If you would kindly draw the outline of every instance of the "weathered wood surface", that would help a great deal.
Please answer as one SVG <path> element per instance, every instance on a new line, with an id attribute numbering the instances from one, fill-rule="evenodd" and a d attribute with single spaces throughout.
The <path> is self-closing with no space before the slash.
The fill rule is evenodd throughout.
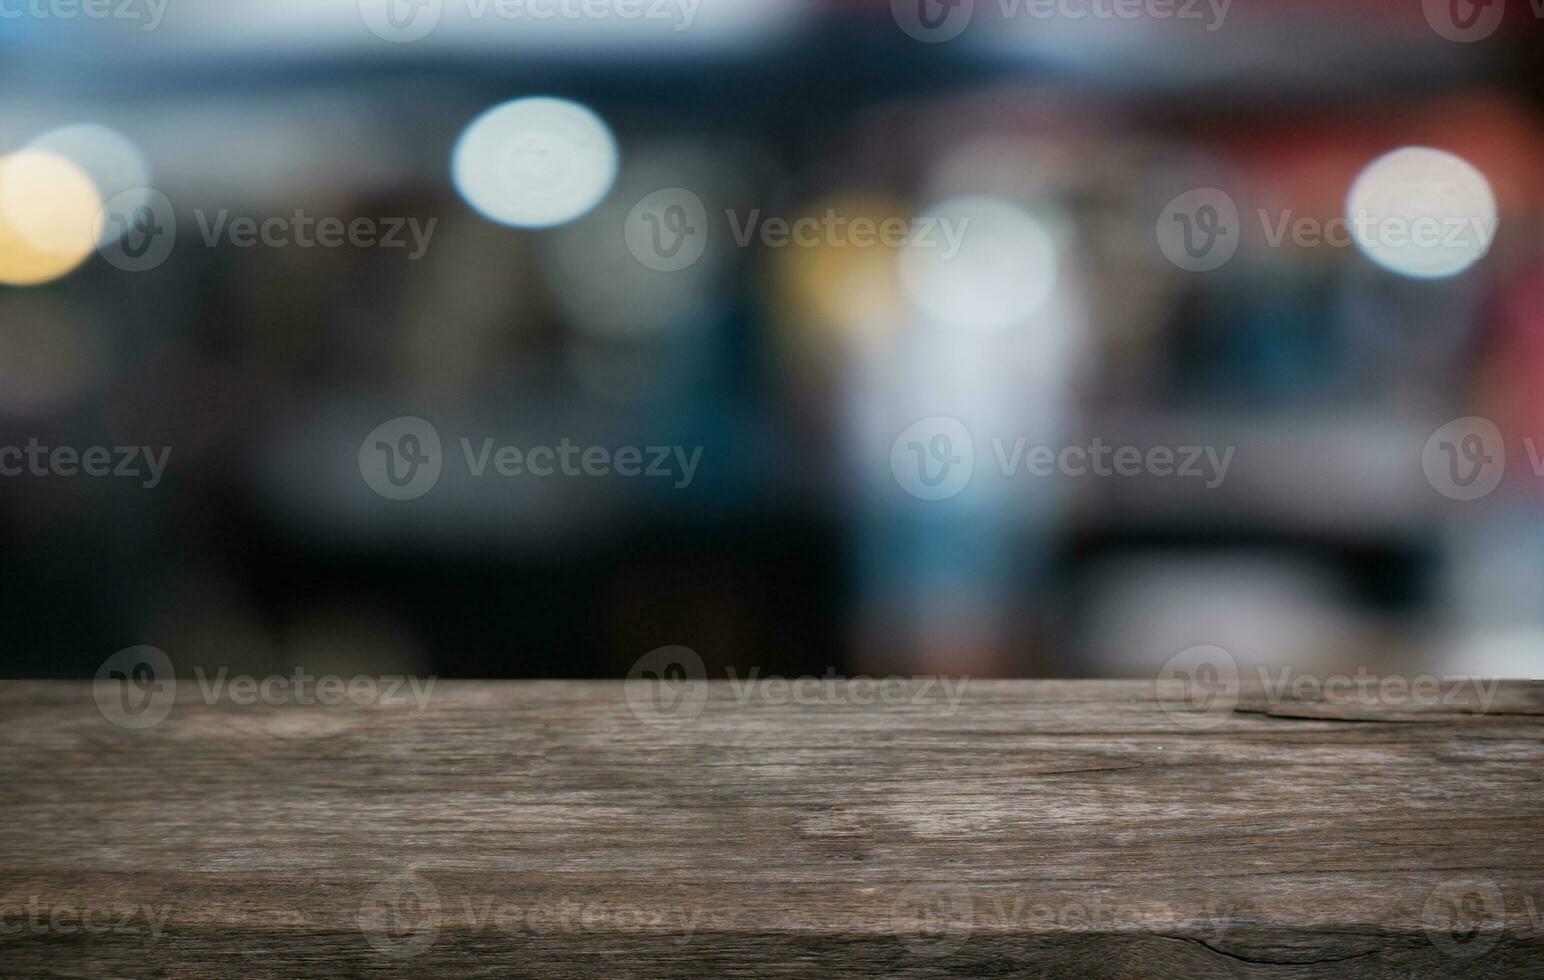
<path id="1" fill-rule="evenodd" d="M 40 682 L 0 684 L 0 975 L 165 977 L 360 976 L 1003 976 L 1075 978 L 1544 978 L 1544 684 L 1506 684 L 1485 714 L 1471 703 L 1417 710 L 1262 701 L 1257 692 L 1214 727 L 1194 727 L 1162 710 L 1150 682 L 968 682 L 958 709 L 910 695 L 888 704 L 854 704 L 845 686 L 811 704 L 778 702 L 777 691 L 741 702 L 727 683 L 715 683 L 701 716 L 646 723 L 628 709 L 621 683 L 438 683 L 426 708 L 206 705 L 184 684 L 169 718 L 144 732 L 114 727 L 97 711 L 88 685 Z"/>

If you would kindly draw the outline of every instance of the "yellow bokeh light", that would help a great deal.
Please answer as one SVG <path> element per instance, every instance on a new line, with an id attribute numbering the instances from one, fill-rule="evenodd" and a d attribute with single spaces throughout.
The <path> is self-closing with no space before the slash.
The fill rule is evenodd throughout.
<path id="1" fill-rule="evenodd" d="M 52 153 L 28 150 L 0 158 L 0 284 L 33 285 L 58 279 L 78 267 L 94 250 L 102 228 L 102 201 L 94 183 L 83 169 L 66 159 Z"/>
<path id="2" fill-rule="evenodd" d="M 896 248 L 877 243 L 861 246 L 849 240 L 822 240 L 814 247 L 784 248 L 777 256 L 776 276 L 784 314 L 802 334 L 798 342 L 822 347 L 833 341 L 864 344 L 882 342 L 892 335 L 906 316 L 896 272 Z M 817 221 L 825 214 L 835 214 L 849 224 L 862 218 L 874 229 L 898 225 L 909 230 L 909 211 L 899 202 L 849 191 L 813 203 L 803 216 Z"/>

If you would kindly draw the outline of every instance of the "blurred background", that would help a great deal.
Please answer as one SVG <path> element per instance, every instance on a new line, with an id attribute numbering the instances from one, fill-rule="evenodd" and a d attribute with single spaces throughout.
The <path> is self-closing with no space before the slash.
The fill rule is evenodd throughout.
<path id="1" fill-rule="evenodd" d="M 1062 677 L 1148 676 L 1181 648 L 1214 643 L 1246 665 L 1544 676 L 1544 486 L 1526 447 L 1544 447 L 1544 25 L 1525 1 L 1302 0 L 1127 4 L 982 0 L 568 0 L 273 0 L 0 0 L 0 447 L 169 447 L 160 481 L 21 469 L 0 479 L 0 675 L 83 678 L 125 646 L 159 646 L 181 667 L 522 677 L 620 677 L 647 650 L 681 643 L 718 671 Z M 1404 274 L 1349 244 L 1271 242 L 1267 224 L 1341 217 L 1356 177 L 1382 155 L 1408 145 L 1444 149 L 1473 165 L 1493 192 L 1500 226 L 1483 257 L 1440 279 Z M 460 440 L 472 446 L 675 447 L 701 455 L 691 478 L 472 475 Z M 1004 473 L 1001 446 L 1091 446 L 1231 448 L 1226 478 Z M 1490 419 L 1506 445 L 1506 477 L 1482 498 L 1458 499 L 1431 476 L 1429 440 L 1452 419 Z M 439 482 L 414 499 L 389 499 L 363 474 L 376 428 L 408 417 L 427 421 L 441 441 Z M 1171 201 L 1197 188 L 1223 192 L 1238 207 L 1236 254 L 1198 272 L 1170 258 L 1162 229 Z M 959 493 L 934 501 L 902 475 L 909 426 L 938 416 L 959 420 L 973 442 L 974 475 Z M 826 218 L 971 220 L 949 261 L 833 232 Z M 398 226 L 405 244 L 302 245 L 292 229 L 245 241 L 230 222 L 293 216 Z M 685 263 L 640 253 L 640 234 L 705 230 Z M 924 431 L 918 459 L 962 461 L 960 441 Z M 820 232 L 783 242 L 763 222 L 822 219 Z M 484 117 L 491 108 L 538 95 L 540 112 Z M 72 242 L 72 214 L 95 216 L 84 247 Z"/>

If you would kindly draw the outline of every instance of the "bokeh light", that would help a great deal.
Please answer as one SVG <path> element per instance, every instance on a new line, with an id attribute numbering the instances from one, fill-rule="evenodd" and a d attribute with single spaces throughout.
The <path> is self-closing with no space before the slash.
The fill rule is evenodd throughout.
<path id="1" fill-rule="evenodd" d="M 13 285 L 32 285 L 55 280 L 76 268 L 91 254 L 99 239 L 102 224 L 100 195 L 89 175 L 79 166 L 55 154 L 30 149 L 0 159 L 0 282 Z"/>
<path id="2" fill-rule="evenodd" d="M 1489 182 L 1476 168 L 1455 154 L 1424 147 L 1407 147 L 1380 157 L 1363 170 L 1351 188 L 1346 208 L 1353 236 L 1361 250 L 1377 264 L 1393 272 L 1413 278 L 1441 278 L 1463 272 L 1488 253 L 1497 225 L 1497 203 Z"/>
<path id="3" fill-rule="evenodd" d="M 993 331 L 1010 327 L 1036 312 L 1051 295 L 1058 277 L 1056 245 L 1044 223 L 1012 203 L 991 196 L 964 196 L 943 201 L 920 216 L 913 239 L 900 251 L 901 285 L 913 303 L 935 323 L 950 328 Z"/>
<path id="4" fill-rule="evenodd" d="M 900 292 L 897 274 L 896 249 L 882 245 L 864 246 L 823 240 L 817 247 L 784 249 L 776 257 L 780 300 L 786 305 L 790 327 L 797 331 L 798 342 L 822 353 L 833 343 L 840 345 L 885 343 L 893 339 L 897 326 L 904 320 L 904 298 Z M 906 220 L 906 209 L 900 201 L 877 195 L 847 191 L 819 200 L 806 209 L 805 214 L 817 219 L 821 213 L 837 213 L 850 222 L 862 218 L 878 227 Z"/>
<path id="5" fill-rule="evenodd" d="M 31 141 L 26 150 L 52 153 L 77 165 L 91 178 L 101 199 L 112 204 L 109 213 L 104 216 L 99 242 L 105 245 L 118 240 L 132 227 L 135 212 L 150 201 L 150 167 L 139 149 L 124 135 L 101 125 L 86 122 L 52 130 Z"/>
<path id="6" fill-rule="evenodd" d="M 619 158 L 616 143 L 607 125 L 592 111 L 572 101 L 536 96 L 512 101 L 491 109 L 470 124 L 459 139 L 453 154 L 453 176 L 458 191 L 474 209 L 492 221 L 516 227 L 543 228 L 567 223 L 590 211 L 604 198 L 616 179 Z"/>

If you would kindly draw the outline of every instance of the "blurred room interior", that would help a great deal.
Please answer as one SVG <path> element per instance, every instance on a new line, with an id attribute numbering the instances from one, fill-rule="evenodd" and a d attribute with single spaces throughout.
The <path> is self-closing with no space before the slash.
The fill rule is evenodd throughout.
<path id="1" fill-rule="evenodd" d="M 380 35 L 357 0 L 169 3 L 160 21 L 0 18 L 0 158 L 85 123 L 122 135 L 176 215 L 176 249 L 154 269 L 128 270 L 96 253 L 41 282 L 0 284 L 0 445 L 171 446 L 159 484 L 50 476 L 0 479 L 0 675 L 88 678 L 113 650 L 150 643 L 186 667 L 518 677 L 620 677 L 648 649 L 685 644 L 717 671 L 1147 678 L 1179 648 L 1211 642 L 1250 665 L 1544 676 L 1544 485 L 1521 457 L 1494 494 L 1461 504 L 1435 491 L 1422 470 L 1422 445 L 1451 418 L 1494 419 L 1512 447 L 1544 434 L 1544 71 L 1538 18 L 1521 2 L 1483 44 L 1444 38 L 1415 0 L 1237 0 L 1219 22 L 1011 17 L 993 0 L 946 44 L 910 36 L 893 4 L 852 0 L 702 0 L 682 19 L 502 18 L 447 0 L 432 32 L 407 44 Z M 1336 218 L 1359 172 L 1404 146 L 1438 147 L 1470 162 L 1493 187 L 1500 225 L 1488 254 L 1459 275 L 1428 279 L 1391 272 L 1353 246 L 1270 244 L 1254 214 Z M 457 186 L 451 156 L 467 126 L 492 107 L 535 95 L 567 100 L 603 119 L 618 149 L 615 181 L 592 208 L 548 228 L 515 228 L 487 219 Z M 475 479 L 448 464 L 435 491 L 411 502 L 384 499 L 359 478 L 359 441 L 381 422 L 411 415 L 432 421 L 452 454 L 463 435 L 505 444 L 700 447 L 690 485 L 643 479 Z M 978 468 L 995 464 L 989 434 L 1034 445 L 1232 446 L 1227 480 L 1073 477 L 997 479 L 945 503 L 916 499 L 892 475 L 892 445 L 907 425 L 937 415 L 971 420 Z M 906 248 L 738 243 L 731 224 L 746 217 L 912 219 L 969 210 L 978 230 L 946 277 L 908 270 Z M 427 248 L 272 248 L 206 240 L 214 217 L 296 214 L 435 222 Z M 1207 273 L 1176 267 L 1153 231 L 1168 202 L 1195 188 L 1224 188 L 1250 227 L 1231 262 Z M 701 260 L 668 272 L 640 263 L 621 231 L 642 199 L 665 188 L 690 188 L 712 226 Z"/>

